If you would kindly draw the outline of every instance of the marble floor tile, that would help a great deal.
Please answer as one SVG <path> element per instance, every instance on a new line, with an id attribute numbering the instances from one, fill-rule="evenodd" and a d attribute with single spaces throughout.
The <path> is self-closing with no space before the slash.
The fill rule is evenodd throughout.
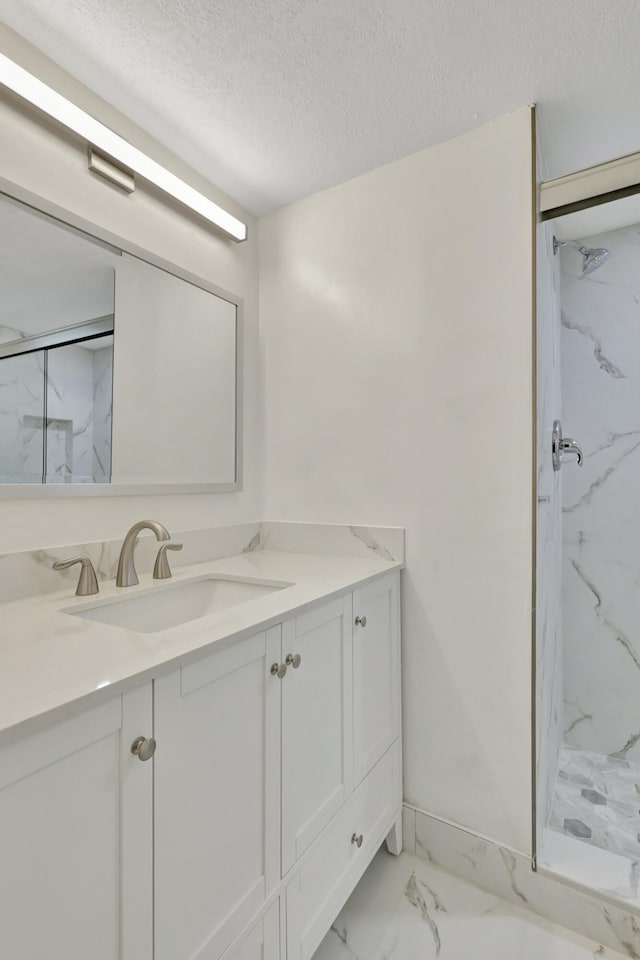
<path id="1" fill-rule="evenodd" d="M 408 853 L 393 858 L 383 847 L 379 852 L 317 951 L 312 960 L 464 960 L 471 957 L 481 960 L 538 960 L 542 957 L 560 960 L 619 959 L 621 954 L 532 914 L 474 886 Z"/>
<path id="2" fill-rule="evenodd" d="M 640 765 L 621 757 L 607 756 L 565 745 L 560 752 L 559 768 L 549 825 L 552 830 L 572 837 L 633 860 L 640 860 Z"/>

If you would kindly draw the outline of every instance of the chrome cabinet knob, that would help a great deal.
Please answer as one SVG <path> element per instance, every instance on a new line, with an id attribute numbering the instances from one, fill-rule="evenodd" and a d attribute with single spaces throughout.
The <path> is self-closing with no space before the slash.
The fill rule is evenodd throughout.
<path id="1" fill-rule="evenodd" d="M 359 848 L 361 848 L 363 841 L 363 834 L 358 835 L 354 832 L 351 839 L 351 843 L 356 845 Z"/>
<path id="2" fill-rule="evenodd" d="M 355 624 L 362 627 L 366 627 L 367 621 L 367 617 L 365 616 L 357 616 L 355 619 Z"/>
<path id="3" fill-rule="evenodd" d="M 155 753 L 157 744 L 154 738 L 146 738 L 143 736 L 138 736 L 133 742 L 131 746 L 131 753 L 136 756 L 142 761 L 146 761 L 152 758 Z"/>
<path id="4" fill-rule="evenodd" d="M 271 665 L 270 672 L 272 676 L 277 676 L 279 679 L 283 679 L 286 674 L 287 670 L 287 666 L 283 663 L 277 664 L 279 663 L 275 662 Z"/>
<path id="5" fill-rule="evenodd" d="M 301 663 L 301 654 L 296 654 L 294 655 L 290 653 L 286 656 L 285 662 L 287 666 L 291 666 L 295 669 L 298 669 Z"/>

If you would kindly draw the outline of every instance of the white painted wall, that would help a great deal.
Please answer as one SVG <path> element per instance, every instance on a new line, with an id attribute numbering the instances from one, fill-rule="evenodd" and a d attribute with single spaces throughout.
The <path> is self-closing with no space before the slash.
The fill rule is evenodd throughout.
<path id="1" fill-rule="evenodd" d="M 405 798 L 408 802 L 525 852 L 531 851 L 531 795 L 532 369 L 532 164 L 531 111 L 524 109 L 464 136 L 404 159 L 281 210 L 260 221 L 261 334 L 264 368 L 266 515 L 275 519 L 404 525 L 407 530 L 407 569 L 404 579 Z"/>
<path id="2" fill-rule="evenodd" d="M 171 529 L 188 528 L 258 518 L 259 512 L 259 430 L 257 402 L 257 248 L 254 219 L 156 142 L 4 26 L 0 24 L 0 51 L 5 53 L 192 184 L 249 223 L 249 240 L 242 245 L 223 238 L 197 219 L 141 184 L 129 197 L 88 172 L 85 147 L 3 92 L 0 96 L 0 128 L 1 134 L 0 175 L 143 247 L 245 298 L 244 491 L 229 494 L 58 500 L 0 500 L 0 553 L 122 536 L 132 522 L 146 516 L 159 519 Z"/>
<path id="3" fill-rule="evenodd" d="M 125 257 L 116 268 L 115 308 L 112 481 L 117 482 L 203 482 L 234 483 L 236 474 L 236 306 L 218 296 L 134 258 Z"/>

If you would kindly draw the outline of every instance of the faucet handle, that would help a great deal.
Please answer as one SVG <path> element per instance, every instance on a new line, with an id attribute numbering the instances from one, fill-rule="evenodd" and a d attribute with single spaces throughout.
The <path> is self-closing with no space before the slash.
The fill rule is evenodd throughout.
<path id="1" fill-rule="evenodd" d="M 153 579 L 165 579 L 170 578 L 172 574 L 166 553 L 169 550 L 179 551 L 183 549 L 183 544 L 168 542 L 162 544 L 158 551 L 153 572 Z"/>
<path id="2" fill-rule="evenodd" d="M 565 453 L 572 453 L 576 454 L 578 466 L 583 466 L 583 454 L 580 446 L 574 439 L 566 438 L 562 438 L 560 442 L 560 448 L 561 460 Z"/>
<path id="3" fill-rule="evenodd" d="M 98 584 L 94 568 L 90 558 L 82 556 L 64 561 L 55 561 L 51 567 L 55 570 L 64 570 L 78 563 L 82 564 L 76 591 L 76 596 L 88 596 L 97 594 L 99 590 Z"/>
<path id="4" fill-rule="evenodd" d="M 559 420 L 553 421 L 552 438 L 552 459 L 554 471 L 558 471 L 565 460 L 565 455 L 569 453 L 577 455 L 576 456 L 578 466 L 583 466 L 583 455 L 581 447 L 574 439 L 563 437 L 562 430 L 562 426 Z"/>

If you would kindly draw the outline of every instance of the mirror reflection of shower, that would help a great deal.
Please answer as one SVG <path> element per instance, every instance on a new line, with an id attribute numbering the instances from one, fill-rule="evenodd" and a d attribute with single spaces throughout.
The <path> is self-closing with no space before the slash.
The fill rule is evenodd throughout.
<path id="1" fill-rule="evenodd" d="M 0 484 L 77 484 L 110 483 L 111 473 L 113 350 L 115 301 L 115 270 L 121 259 L 121 252 L 2 194 L 0 198 L 0 288 L 2 295 L 0 314 Z"/>
<path id="2" fill-rule="evenodd" d="M 576 249 L 582 254 L 583 258 L 581 277 L 583 277 L 592 273 L 604 264 L 610 255 L 610 251 L 604 247 L 596 248 L 592 248 L 586 247 L 576 241 L 571 240 L 565 241 L 559 241 L 554 235 L 553 242 L 553 251 L 555 255 L 561 247 L 568 246 Z"/>

